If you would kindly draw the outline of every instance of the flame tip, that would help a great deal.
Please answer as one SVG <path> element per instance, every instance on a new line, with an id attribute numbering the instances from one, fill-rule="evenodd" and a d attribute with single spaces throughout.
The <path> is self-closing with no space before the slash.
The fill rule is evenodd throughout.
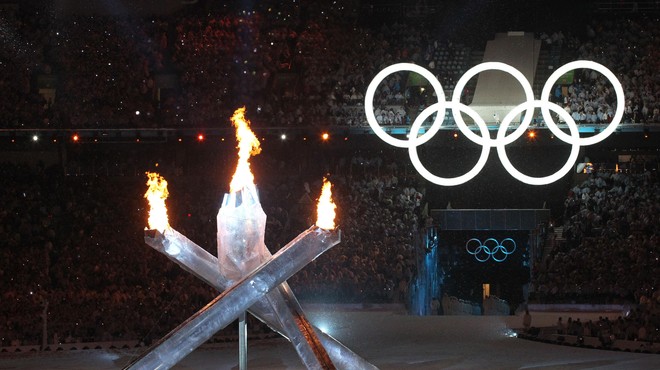
<path id="1" fill-rule="evenodd" d="M 169 224 L 166 205 L 165 202 L 169 195 L 167 188 L 167 181 L 157 173 L 147 171 L 146 174 L 148 178 L 147 183 L 148 189 L 144 196 L 148 201 L 150 208 L 148 222 L 148 229 L 152 229 L 164 233 L 165 229 L 169 228 Z"/>
<path id="2" fill-rule="evenodd" d="M 315 225 L 324 230 L 333 230 L 337 227 L 334 221 L 336 214 L 336 205 L 332 199 L 332 184 L 325 176 L 323 179 L 323 185 L 317 208 L 317 221 Z"/>
<path id="3" fill-rule="evenodd" d="M 261 154 L 260 142 L 254 133 L 250 128 L 250 121 L 245 116 L 246 109 L 244 105 L 243 107 L 236 109 L 234 113 L 230 119 L 233 125 L 236 129 L 237 148 L 239 149 L 238 156 L 238 161 L 235 172 L 230 183 L 230 192 L 235 192 L 250 184 L 254 184 L 254 176 L 251 171 L 249 160 L 251 156 Z"/>

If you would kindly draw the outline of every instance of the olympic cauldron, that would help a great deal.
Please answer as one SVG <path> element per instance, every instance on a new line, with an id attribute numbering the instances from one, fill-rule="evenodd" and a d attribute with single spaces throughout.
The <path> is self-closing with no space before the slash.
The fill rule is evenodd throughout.
<path id="1" fill-rule="evenodd" d="M 164 200 L 167 196 L 167 182 L 157 174 L 149 174 L 147 197 L 151 206 L 149 221 L 150 228 L 145 231 L 145 242 L 200 279 L 222 292 L 207 305 L 161 339 L 128 365 L 124 369 L 168 369 L 176 364 L 220 330 L 238 318 L 247 311 L 291 342 L 303 364 L 310 369 L 375 369 L 377 368 L 308 322 L 299 303 L 285 280 L 341 241 L 341 233 L 334 225 L 335 206 L 331 199 L 331 184 L 325 180 L 319 204 L 317 223 L 304 231 L 273 255 L 269 252 L 264 243 L 266 216 L 262 209 L 249 167 L 248 157 L 258 152 L 258 141 L 247 125 L 243 108 L 237 111 L 232 119 L 236 127 L 239 144 L 239 162 L 230 187 L 230 193 L 226 194 L 217 216 L 218 234 L 218 254 L 217 258 L 169 226 Z M 240 360 L 241 369 L 246 366 L 244 358 Z"/>

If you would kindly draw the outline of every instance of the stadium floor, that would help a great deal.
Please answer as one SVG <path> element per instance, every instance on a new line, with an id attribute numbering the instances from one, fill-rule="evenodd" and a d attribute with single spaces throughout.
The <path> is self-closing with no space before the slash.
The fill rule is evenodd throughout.
<path id="1" fill-rule="evenodd" d="M 307 311 L 311 321 L 363 357 L 381 369 L 660 369 L 660 355 L 610 351 L 556 345 L 520 339 L 513 337 L 511 328 L 517 328 L 521 322 L 520 317 L 476 316 L 431 316 L 421 317 L 386 311 Z M 79 351 L 4 355 L 0 357 L 0 369 L 122 369 L 137 354 L 128 350 L 87 350 Z M 303 368 L 292 346 L 283 338 L 250 341 L 248 352 L 248 369 L 299 369 Z M 228 343 L 210 348 L 199 348 L 180 363 L 173 369 L 238 369 L 238 343 Z"/>

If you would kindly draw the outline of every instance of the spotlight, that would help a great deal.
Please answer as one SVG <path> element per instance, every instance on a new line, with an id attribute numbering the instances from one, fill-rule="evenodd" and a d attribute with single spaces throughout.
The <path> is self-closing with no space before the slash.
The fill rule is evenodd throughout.
<path id="1" fill-rule="evenodd" d="M 322 137 L 322 140 L 327 141 L 329 139 L 329 135 L 326 131 L 325 133 L 323 133 L 321 137 Z"/>
<path id="2" fill-rule="evenodd" d="M 527 135 L 530 140 L 534 140 L 536 137 L 536 132 L 534 130 L 530 130 Z"/>
<path id="3" fill-rule="evenodd" d="M 199 142 L 203 142 L 205 140 L 205 136 L 204 135 L 200 133 L 200 134 L 197 135 L 197 139 Z"/>
<path id="4" fill-rule="evenodd" d="M 458 136 L 458 132 L 454 132 L 453 134 L 453 138 L 456 139 L 457 139 L 459 135 Z"/>
<path id="5" fill-rule="evenodd" d="M 281 140 L 286 140 L 287 137 L 286 134 L 281 134 L 281 137 L 280 135 Z"/>
<path id="6" fill-rule="evenodd" d="M 328 324 L 324 322 L 322 323 L 318 323 L 318 329 L 325 334 L 328 334 L 329 330 L 330 329 Z"/>
<path id="7" fill-rule="evenodd" d="M 74 142 L 78 142 L 79 140 L 80 139 L 78 134 L 74 134 L 72 137 L 72 141 Z"/>
<path id="8" fill-rule="evenodd" d="M 33 142 L 37 142 L 39 139 L 38 134 L 37 136 L 36 134 L 32 136 L 32 140 Z"/>

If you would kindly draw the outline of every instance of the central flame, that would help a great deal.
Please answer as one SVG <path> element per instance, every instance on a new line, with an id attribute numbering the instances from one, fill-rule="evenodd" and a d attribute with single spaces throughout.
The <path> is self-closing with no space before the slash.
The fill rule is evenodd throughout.
<path id="1" fill-rule="evenodd" d="M 148 201 L 150 208 L 148 221 L 149 229 L 157 230 L 164 234 L 165 229 L 169 228 L 169 223 L 165 201 L 169 195 L 167 187 L 167 181 L 157 173 L 147 172 L 148 180 L 146 184 L 148 185 L 148 189 L 144 196 Z"/>
<path id="2" fill-rule="evenodd" d="M 249 160 L 250 156 L 259 154 L 261 151 L 260 143 L 253 131 L 250 128 L 250 121 L 245 118 L 245 107 L 237 109 L 231 118 L 232 123 L 236 130 L 236 138 L 238 143 L 237 147 L 239 150 L 237 167 L 230 184 L 230 192 L 235 192 L 246 186 L 254 183 L 254 175 L 251 173 Z"/>
<path id="3" fill-rule="evenodd" d="M 333 202 L 332 197 L 331 182 L 324 177 L 324 181 L 321 194 L 319 198 L 317 209 L 317 219 L 316 226 L 323 229 L 330 230 L 335 229 L 335 221 L 334 223 L 336 204 Z"/>

